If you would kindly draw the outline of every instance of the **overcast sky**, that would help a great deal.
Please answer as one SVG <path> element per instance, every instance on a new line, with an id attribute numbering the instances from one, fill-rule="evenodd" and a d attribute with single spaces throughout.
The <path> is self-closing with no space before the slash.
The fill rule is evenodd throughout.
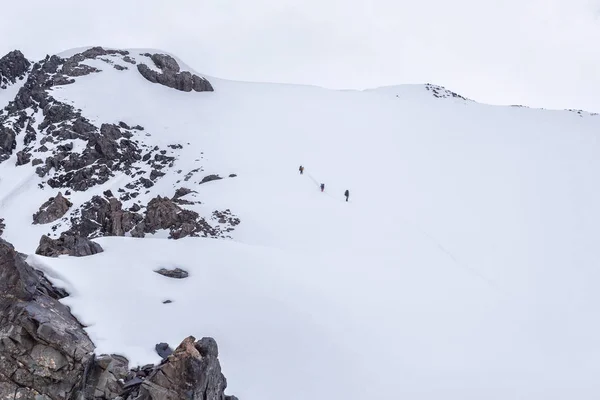
<path id="1" fill-rule="evenodd" d="M 335 88 L 359 89 L 396 84 L 429 82 L 442 85 L 478 101 L 496 104 L 520 104 L 550 108 L 580 108 L 600 112 L 600 0 L 213 0 L 52 0 L 2 1 L 0 8 L 0 54 L 19 47 L 29 58 L 35 59 L 70 48 L 92 45 L 160 48 L 175 54 L 199 71 L 208 75 L 231 79 L 309 84 Z"/>

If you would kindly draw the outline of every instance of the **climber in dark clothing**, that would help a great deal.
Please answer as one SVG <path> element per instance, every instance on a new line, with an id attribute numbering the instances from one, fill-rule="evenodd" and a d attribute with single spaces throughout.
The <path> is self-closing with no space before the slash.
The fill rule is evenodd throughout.
<path id="1" fill-rule="evenodd" d="M 324 191 L 325 186 L 322 182 L 320 186 L 321 192 L 325 192 Z"/>
<path id="2" fill-rule="evenodd" d="M 349 190 L 346 190 L 344 194 L 346 198 L 346 202 L 348 202 L 349 196 Z"/>
<path id="3" fill-rule="evenodd" d="M 304 168 L 302 165 L 299 167 L 299 170 L 300 174 L 303 174 Z"/>

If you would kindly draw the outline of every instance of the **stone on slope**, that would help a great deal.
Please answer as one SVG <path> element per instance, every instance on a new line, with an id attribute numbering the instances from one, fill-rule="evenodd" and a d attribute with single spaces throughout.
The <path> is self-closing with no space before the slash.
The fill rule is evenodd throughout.
<path id="1" fill-rule="evenodd" d="M 162 268 L 154 272 L 167 277 L 177 279 L 184 279 L 188 277 L 189 275 L 190 274 L 186 271 L 180 268 L 170 269 Z"/>
<path id="2" fill-rule="evenodd" d="M 63 196 L 60 191 L 55 197 L 51 198 L 41 206 L 38 212 L 33 215 L 33 224 L 44 224 L 48 223 L 53 222 L 63 217 L 72 205 L 70 201 Z"/>
<path id="3" fill-rule="evenodd" d="M 45 235 L 41 237 L 39 246 L 36 250 L 36 254 L 48 257 L 57 257 L 61 255 L 67 255 L 77 257 L 89 256 L 103 252 L 102 246 L 86 238 L 70 235 L 72 234 L 64 233 L 57 239 L 52 239 Z"/>

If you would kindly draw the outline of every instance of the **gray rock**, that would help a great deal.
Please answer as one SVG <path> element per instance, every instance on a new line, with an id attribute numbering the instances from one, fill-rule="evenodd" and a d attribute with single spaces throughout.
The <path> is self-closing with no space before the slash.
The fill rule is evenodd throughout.
<path id="1" fill-rule="evenodd" d="M 51 198 L 41 206 L 38 212 L 33 215 L 33 224 L 44 224 L 48 223 L 53 222 L 63 217 L 72 205 L 70 201 L 63 196 L 60 191 L 55 197 Z"/>
<path id="2" fill-rule="evenodd" d="M 157 353 L 161 358 L 165 359 L 173 353 L 173 351 L 167 343 L 160 343 L 155 346 L 155 349 Z"/>
<path id="3" fill-rule="evenodd" d="M 180 268 L 170 269 L 162 268 L 154 272 L 167 277 L 177 279 L 184 279 L 188 277 L 189 275 L 190 274 L 186 271 Z"/>
<path id="4" fill-rule="evenodd" d="M 2 218 L 0 218 L 0 235 L 1 237 L 3 233 L 5 228 L 6 228 L 6 226 L 4 222 L 4 219 Z"/>
<path id="5" fill-rule="evenodd" d="M 57 257 L 61 255 L 67 255 L 76 257 L 80 257 L 92 255 L 103 252 L 102 246 L 86 238 L 71 235 L 67 233 L 63 233 L 58 239 L 52 239 L 45 235 L 41 237 L 39 246 L 36 250 L 36 254 L 48 257 Z"/>
<path id="6" fill-rule="evenodd" d="M 201 355 L 206 357 L 210 356 L 214 357 L 218 357 L 218 346 L 215 340 L 209 337 L 205 337 L 195 343 L 195 347 L 197 348 Z"/>

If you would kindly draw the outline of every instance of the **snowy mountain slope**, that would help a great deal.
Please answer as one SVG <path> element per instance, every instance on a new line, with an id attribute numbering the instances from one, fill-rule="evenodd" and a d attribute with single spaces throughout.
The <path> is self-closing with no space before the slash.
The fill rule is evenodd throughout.
<path id="1" fill-rule="evenodd" d="M 219 342 L 223 367 L 232 391 L 244 399 L 319 399 L 331 398 L 492 399 L 592 399 L 597 391 L 599 325 L 594 321 L 600 252 L 595 241 L 600 220 L 599 191 L 594 188 L 600 169 L 599 118 L 588 114 L 481 105 L 430 85 L 386 88 L 364 91 L 333 91 L 312 87 L 232 82 L 209 77 L 215 92 L 185 92 L 148 82 L 122 54 L 111 54 L 82 62 L 102 71 L 76 77 L 73 84 L 53 86 L 51 96 L 59 102 L 75 105 L 90 123 L 141 125 L 145 130 L 131 129 L 131 140 L 175 158 L 149 188 L 136 188 L 137 197 L 123 201 L 123 209 L 146 204 L 157 195 L 171 197 L 179 186 L 198 191 L 184 197 L 202 203 L 184 206 L 210 221 L 212 211 L 230 209 L 242 222 L 223 240 L 192 238 L 166 241 L 167 232 L 157 232 L 154 238 L 101 238 L 105 253 L 83 258 L 29 256 L 29 260 L 72 294 L 63 300 L 83 323 L 100 352 L 123 353 L 135 363 L 157 362 L 153 345 L 164 340 L 175 346 L 185 335 L 213 335 Z M 56 191 L 28 164 L 16 167 L 17 152 L 25 147 L 21 134 L 9 159 L 0 164 L 0 218 L 6 219 L 5 237 L 24 252 L 33 253 L 42 234 L 52 233 L 49 225 L 31 225 L 31 215 Z M 94 195 L 117 191 L 138 178 L 119 170 L 105 182 L 70 194 L 71 214 Z M 152 272 L 162 266 L 179 266 L 191 272 L 189 280 L 173 281 Z M 129 50 L 132 60 L 155 67 L 145 54 L 159 51 Z M 59 222 L 54 236 L 71 226 L 70 213 Z M 238 177 L 198 184 L 208 174 Z M 351 190 L 350 203 L 343 202 L 344 189 Z M 296 170 L 301 163 L 307 170 L 301 177 Z M 326 183 L 326 194 L 317 189 L 320 182 Z M 45 118 L 38 111 L 36 125 Z M 84 142 L 72 151 L 84 151 Z"/>

